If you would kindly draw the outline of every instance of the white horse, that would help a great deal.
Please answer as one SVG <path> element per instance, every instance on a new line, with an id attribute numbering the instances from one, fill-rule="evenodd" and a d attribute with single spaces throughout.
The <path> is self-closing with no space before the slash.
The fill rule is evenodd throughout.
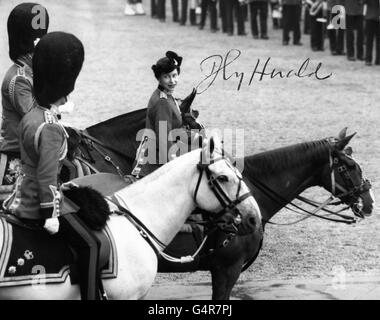
<path id="1" fill-rule="evenodd" d="M 165 245 L 169 244 L 196 206 L 203 209 L 219 215 L 224 212 L 223 207 L 227 204 L 221 198 L 232 200 L 228 207 L 238 213 L 235 220 L 240 228 L 245 228 L 250 232 L 261 232 L 261 214 L 258 206 L 241 177 L 240 173 L 233 167 L 228 159 L 222 157 L 218 150 L 221 150 L 219 142 L 211 138 L 208 145 L 203 149 L 197 149 L 173 160 L 146 177 L 135 183 L 118 191 L 114 195 Z M 156 253 L 131 222 L 123 216 L 112 214 L 107 223 L 113 236 L 118 255 L 118 273 L 117 278 L 103 280 L 104 289 L 110 299 L 141 299 L 145 297 L 153 283 L 157 272 L 157 258 Z M 0 299 L 80 299 L 79 285 L 72 285 L 68 276 L 65 283 L 59 284 L 47 284 L 0 288 Z M 199 165 L 202 156 L 214 159 L 208 165 Z M 215 187 L 221 188 L 217 195 L 210 186 L 210 182 Z M 0 249 L 4 239 L 0 231 Z"/>

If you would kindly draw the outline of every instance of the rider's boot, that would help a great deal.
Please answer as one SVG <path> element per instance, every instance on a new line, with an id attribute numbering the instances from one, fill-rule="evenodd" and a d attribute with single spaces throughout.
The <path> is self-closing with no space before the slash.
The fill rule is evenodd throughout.
<path id="1" fill-rule="evenodd" d="M 60 225 L 60 231 L 63 235 L 66 241 L 67 241 L 72 245 L 78 256 L 78 265 L 80 288 L 82 300 L 100 300 L 99 287 L 99 252 L 100 244 L 98 239 L 93 234 L 92 230 L 88 228 L 80 218 L 75 214 L 67 214 L 60 217 L 61 224 Z"/>

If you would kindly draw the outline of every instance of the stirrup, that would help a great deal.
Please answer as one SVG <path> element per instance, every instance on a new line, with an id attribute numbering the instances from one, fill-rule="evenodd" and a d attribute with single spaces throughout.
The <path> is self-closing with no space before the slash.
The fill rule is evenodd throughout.
<path id="1" fill-rule="evenodd" d="M 99 291 L 100 299 L 103 300 L 109 300 L 106 292 L 104 288 L 103 283 L 100 277 L 99 279 Z"/>

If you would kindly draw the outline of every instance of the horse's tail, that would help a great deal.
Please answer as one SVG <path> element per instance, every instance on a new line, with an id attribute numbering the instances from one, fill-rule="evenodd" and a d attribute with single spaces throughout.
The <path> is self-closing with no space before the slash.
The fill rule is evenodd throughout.
<path id="1" fill-rule="evenodd" d="M 102 195 L 97 191 L 89 187 L 77 187 L 67 190 L 63 191 L 64 195 L 67 197 L 80 207 L 80 209 L 77 214 L 89 228 L 96 230 L 101 230 L 105 226 L 106 222 L 109 218 L 110 212 L 109 207 L 106 201 Z"/>

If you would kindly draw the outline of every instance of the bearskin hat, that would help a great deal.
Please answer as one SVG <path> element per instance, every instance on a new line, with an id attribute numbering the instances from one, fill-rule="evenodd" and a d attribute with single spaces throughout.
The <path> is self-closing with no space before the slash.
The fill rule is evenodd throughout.
<path id="1" fill-rule="evenodd" d="M 78 38 L 71 34 L 62 32 L 52 32 L 43 37 L 36 46 L 32 62 L 33 68 L 34 94 L 38 103 L 42 106 L 50 108 L 50 104 L 65 96 L 69 95 L 74 89 L 76 80 L 81 70 L 84 59 L 84 48 L 82 43 Z"/>
<path id="2" fill-rule="evenodd" d="M 49 17 L 46 8 L 36 3 L 21 3 L 14 8 L 9 15 L 7 24 L 9 45 L 9 55 L 12 61 L 16 61 L 21 56 L 33 52 L 35 47 L 34 42 L 37 38 L 40 38 L 47 33 L 49 22 Z"/>

